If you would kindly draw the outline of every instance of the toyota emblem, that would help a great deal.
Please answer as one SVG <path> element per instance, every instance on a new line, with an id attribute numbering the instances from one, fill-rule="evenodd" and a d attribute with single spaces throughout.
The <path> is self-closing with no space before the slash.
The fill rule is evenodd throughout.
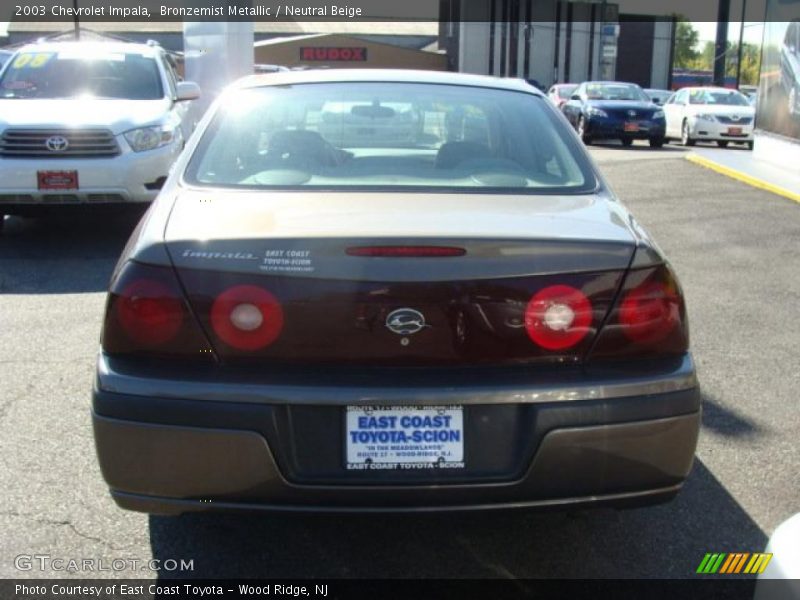
<path id="1" fill-rule="evenodd" d="M 48 138 L 45 142 L 46 148 L 52 152 L 62 152 L 66 150 L 69 146 L 69 141 L 64 136 L 56 135 Z"/>

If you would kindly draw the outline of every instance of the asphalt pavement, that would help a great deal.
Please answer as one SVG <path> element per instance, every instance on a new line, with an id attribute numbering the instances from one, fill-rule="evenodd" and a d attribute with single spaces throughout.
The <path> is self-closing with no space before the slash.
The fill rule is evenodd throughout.
<path id="1" fill-rule="evenodd" d="M 704 394 L 704 419 L 695 467 L 682 493 L 670 504 L 626 511 L 599 510 L 576 513 L 508 511 L 473 514 L 436 514 L 399 516 L 217 515 L 154 517 L 118 510 L 106 492 L 95 458 L 89 415 L 89 398 L 107 280 L 136 218 L 101 216 L 7 222 L 0 249 L 0 577 L 76 577 L 88 574 L 16 569 L 17 556 L 44 555 L 59 559 L 192 559 L 194 571 L 161 576 L 226 577 L 690 577 L 706 552 L 760 551 L 779 522 L 800 511 L 800 450 L 797 433 L 800 429 L 800 362 L 798 358 L 800 286 L 800 205 L 727 178 L 683 160 L 684 149 L 670 144 L 659 151 L 637 142 L 632 148 L 593 146 L 591 152 L 617 193 L 662 246 L 681 278 L 688 302 L 693 347 Z M 96 576 L 152 577 L 156 574 L 127 568 L 121 572 L 99 571 Z"/>

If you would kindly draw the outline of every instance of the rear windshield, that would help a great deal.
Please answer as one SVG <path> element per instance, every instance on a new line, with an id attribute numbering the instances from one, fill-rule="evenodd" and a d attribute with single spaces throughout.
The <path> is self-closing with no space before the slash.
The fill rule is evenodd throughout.
<path id="1" fill-rule="evenodd" d="M 592 100 L 611 100 L 634 101 L 640 101 L 649 102 L 650 100 L 638 86 L 631 84 L 601 84 L 591 83 L 586 85 L 586 93 L 588 98 Z"/>
<path id="2" fill-rule="evenodd" d="M 252 188 L 430 188 L 518 190 L 530 189 L 537 193 L 590 191 L 597 183 L 579 144 L 542 98 L 521 92 L 459 86 L 404 83 L 319 83 L 286 86 L 271 86 L 237 91 L 224 99 L 191 160 L 184 178 L 192 184 Z"/>
<path id="3" fill-rule="evenodd" d="M 56 52 L 24 52 L 17 55 L 8 66 L 0 80 L 0 98 L 50 99 L 86 96 L 102 98 L 143 100 L 163 98 L 163 93 L 159 72 L 155 59 L 138 54 L 80 50 L 71 50 Z"/>
<path id="4" fill-rule="evenodd" d="M 689 104 L 718 105 L 748 106 L 749 102 L 745 96 L 739 92 L 734 90 L 726 91 L 693 90 L 690 94 L 689 100 Z"/>
<path id="5" fill-rule="evenodd" d="M 556 88 L 556 92 L 560 98 L 565 99 L 569 99 L 578 86 L 576 85 L 570 85 L 568 86 L 560 86 Z"/>

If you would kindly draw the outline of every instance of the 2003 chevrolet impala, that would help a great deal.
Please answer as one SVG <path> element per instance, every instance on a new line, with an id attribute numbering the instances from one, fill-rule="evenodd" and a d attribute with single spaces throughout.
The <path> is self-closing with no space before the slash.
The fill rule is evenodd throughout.
<path id="1" fill-rule="evenodd" d="M 592 504 L 633 505 L 663 501 L 677 494 L 691 467 L 699 430 L 700 396 L 688 343 L 686 312 L 679 284 L 659 249 L 613 195 L 565 120 L 540 92 L 523 82 L 445 73 L 339 70 L 283 73 L 248 78 L 226 91 L 203 119 L 161 193 L 130 239 L 111 280 L 93 401 L 94 432 L 101 470 L 118 505 L 128 509 L 167 514 L 213 509 L 330 510 L 421 510 Z"/>

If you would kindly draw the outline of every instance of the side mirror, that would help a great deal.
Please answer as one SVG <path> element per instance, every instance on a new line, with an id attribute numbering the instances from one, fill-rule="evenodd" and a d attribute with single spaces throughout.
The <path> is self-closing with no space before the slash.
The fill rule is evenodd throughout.
<path id="1" fill-rule="evenodd" d="M 570 100 L 580 100 L 580 96 L 577 94 L 573 94 L 572 96 L 571 94 Z"/>
<path id="2" fill-rule="evenodd" d="M 196 83 L 187 81 L 177 82 L 177 95 L 176 100 L 177 102 L 194 100 L 200 97 L 201 91 L 199 87 Z"/>

